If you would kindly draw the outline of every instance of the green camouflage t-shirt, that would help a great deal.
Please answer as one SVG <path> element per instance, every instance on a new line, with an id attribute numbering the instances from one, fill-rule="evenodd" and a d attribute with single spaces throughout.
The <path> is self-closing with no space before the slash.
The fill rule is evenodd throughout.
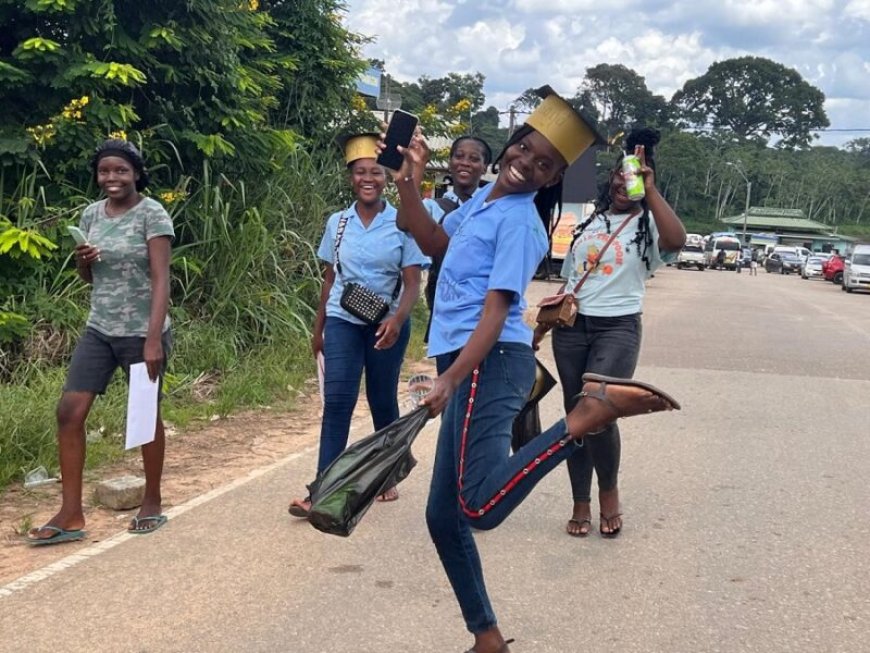
<path id="1" fill-rule="evenodd" d="M 86 325 L 108 336 L 147 336 L 151 305 L 151 286 L 147 242 L 152 238 L 162 236 L 175 237 L 171 218 L 159 202 L 147 197 L 118 217 L 108 217 L 105 211 L 105 200 L 93 203 L 83 211 L 79 227 L 87 236 L 88 242 L 101 250 L 101 261 L 92 263 L 93 282 L 90 313 Z M 162 330 L 170 328 L 168 314 Z"/>

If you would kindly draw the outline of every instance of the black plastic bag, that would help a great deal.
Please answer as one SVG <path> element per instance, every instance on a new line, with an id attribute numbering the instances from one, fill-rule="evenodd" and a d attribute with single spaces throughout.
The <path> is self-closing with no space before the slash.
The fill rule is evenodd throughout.
<path id="1" fill-rule="evenodd" d="M 513 453 L 541 433 L 542 430 L 538 403 L 556 385 L 556 381 L 547 369 L 536 359 L 536 369 L 535 380 L 527 402 L 516 417 L 512 425 L 512 433 L 511 446 Z"/>
<path id="2" fill-rule="evenodd" d="M 406 478 L 416 463 L 410 449 L 411 445 L 429 418 L 427 407 L 419 407 L 383 429 L 352 444 L 308 487 L 311 500 L 311 508 L 308 514 L 308 520 L 315 528 L 326 533 L 348 537 L 377 497 Z"/>

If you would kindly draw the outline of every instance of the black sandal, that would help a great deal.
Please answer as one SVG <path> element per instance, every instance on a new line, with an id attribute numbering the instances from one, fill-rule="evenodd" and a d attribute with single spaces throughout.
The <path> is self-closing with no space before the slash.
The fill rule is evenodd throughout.
<path id="1" fill-rule="evenodd" d="M 621 517 L 623 513 L 617 513 L 606 518 L 603 513 L 600 513 L 600 520 L 599 531 L 601 536 L 605 538 L 614 538 L 618 536 L 622 527 L 621 525 L 615 528 L 611 527 L 611 521 Z M 602 529 L 605 525 L 609 528 L 611 528 L 610 532 L 606 532 Z"/>
<path id="2" fill-rule="evenodd" d="M 580 530 L 576 533 L 572 533 L 566 529 L 567 535 L 574 537 L 586 537 L 591 530 L 592 524 L 591 519 L 587 518 L 579 519 L 572 518 L 568 520 L 568 524 L 575 524 L 579 527 L 577 528 L 581 530 L 584 524 L 588 524 L 590 529 L 584 532 Z"/>

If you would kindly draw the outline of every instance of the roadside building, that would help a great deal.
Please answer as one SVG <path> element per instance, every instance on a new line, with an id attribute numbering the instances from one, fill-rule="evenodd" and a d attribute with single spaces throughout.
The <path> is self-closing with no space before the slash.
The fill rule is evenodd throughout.
<path id="1" fill-rule="evenodd" d="M 721 219 L 723 223 L 732 227 L 735 232 L 741 233 L 745 224 L 750 246 L 761 248 L 776 245 L 802 246 L 812 251 L 822 251 L 827 252 L 835 250 L 843 252 L 850 248 L 855 239 L 850 237 L 836 234 L 831 226 L 806 218 L 802 209 L 789 209 L 765 207 L 750 207 L 747 215 L 742 213 Z"/>

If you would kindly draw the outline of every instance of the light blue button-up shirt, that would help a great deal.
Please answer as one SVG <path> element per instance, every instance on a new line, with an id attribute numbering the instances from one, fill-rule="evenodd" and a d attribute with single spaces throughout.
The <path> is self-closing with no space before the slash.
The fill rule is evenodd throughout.
<path id="1" fill-rule="evenodd" d="M 422 266 L 428 263 L 428 258 L 424 256 L 411 235 L 399 230 L 396 225 L 396 208 L 386 201 L 384 210 L 375 216 L 367 228 L 363 224 L 356 210 L 356 202 L 344 211 L 335 213 L 328 219 L 325 231 L 317 252 L 319 258 L 335 267 L 334 247 L 338 225 L 342 216 L 347 215 L 348 219 L 340 245 L 339 256 L 341 273 L 336 270 L 336 277 L 327 301 L 326 316 L 338 317 L 354 324 L 365 324 L 362 320 L 351 315 L 340 306 L 340 300 L 346 283 L 354 282 L 365 286 L 390 304 L 389 316 L 395 314 L 399 303 L 399 296 L 393 301 L 393 293 L 404 268 L 417 265 Z"/>
<path id="2" fill-rule="evenodd" d="M 499 341 L 531 344 L 532 332 L 522 319 L 526 304 L 524 293 L 548 248 L 547 236 L 533 200 L 536 193 L 508 195 L 487 203 L 493 184 L 480 190 L 459 208 L 448 214 L 442 225 L 451 238 L 438 279 L 436 299 L 429 344 L 429 356 L 435 356 L 464 347 L 480 320 L 487 291 L 504 290 L 514 293 Z"/>

